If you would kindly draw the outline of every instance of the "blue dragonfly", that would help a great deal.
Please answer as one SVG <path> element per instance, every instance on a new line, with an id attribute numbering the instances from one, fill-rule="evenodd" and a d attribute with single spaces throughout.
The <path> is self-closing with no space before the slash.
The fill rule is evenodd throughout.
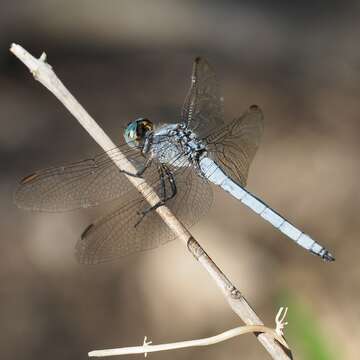
<path id="1" fill-rule="evenodd" d="M 175 235 L 169 230 L 155 210 L 159 206 L 167 205 L 185 226 L 190 227 L 210 208 L 213 199 L 211 183 L 220 187 L 275 227 L 301 247 L 327 261 L 334 261 L 333 257 L 328 250 L 290 223 L 282 216 L 246 189 L 249 168 L 258 148 L 263 130 L 263 114 L 259 106 L 253 105 L 239 117 L 228 123 L 224 122 L 223 102 L 215 73 L 205 59 L 199 57 L 194 60 L 190 89 L 183 105 L 180 122 L 154 123 L 146 118 L 139 118 L 129 123 L 124 130 L 124 143 L 117 148 L 82 161 L 59 167 L 53 167 L 35 172 L 22 179 L 15 195 L 15 202 L 20 208 L 39 211 L 58 212 L 91 207 L 106 201 L 114 201 L 114 210 L 86 228 L 76 246 L 76 256 L 79 262 L 89 264 L 105 262 L 136 252 L 151 249 L 174 239 Z M 139 193 L 109 157 L 119 158 L 125 155 L 138 171 L 127 175 L 144 178 L 161 199 L 155 206 L 150 207 L 145 197 Z"/>

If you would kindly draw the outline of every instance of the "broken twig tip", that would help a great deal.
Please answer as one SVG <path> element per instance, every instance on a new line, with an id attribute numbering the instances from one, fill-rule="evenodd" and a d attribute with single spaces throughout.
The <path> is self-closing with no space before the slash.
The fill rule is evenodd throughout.
<path id="1" fill-rule="evenodd" d="M 10 53 L 11 51 L 14 55 L 16 53 L 16 49 L 19 48 L 19 45 L 15 43 L 11 43 L 10 49 Z"/>
<path id="2" fill-rule="evenodd" d="M 284 335 L 283 330 L 288 323 L 289 322 L 284 322 L 286 315 L 287 315 L 288 307 L 280 307 L 275 319 L 276 327 L 275 331 L 279 336 L 283 336 Z"/>
<path id="3" fill-rule="evenodd" d="M 148 345 L 152 344 L 152 341 L 147 341 L 147 336 L 144 337 L 143 346 L 144 350 Z M 144 355 L 145 359 L 147 357 L 147 353 L 145 350 Z"/>
<path id="4" fill-rule="evenodd" d="M 46 62 L 47 56 L 45 52 L 43 52 L 40 57 L 39 60 L 43 62 Z"/>

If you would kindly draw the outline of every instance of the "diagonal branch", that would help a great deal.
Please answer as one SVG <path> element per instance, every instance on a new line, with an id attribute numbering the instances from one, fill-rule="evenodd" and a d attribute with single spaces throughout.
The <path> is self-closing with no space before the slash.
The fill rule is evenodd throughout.
<path id="1" fill-rule="evenodd" d="M 95 121 L 78 102 L 66 88 L 53 71 L 51 66 L 46 61 L 46 55 L 44 52 L 39 59 L 35 58 L 23 48 L 19 45 L 12 43 L 10 51 L 15 55 L 28 67 L 35 79 L 41 83 L 58 98 L 93 138 L 104 151 L 113 150 L 116 146 Z M 184 244 L 206 270 L 219 287 L 234 312 L 248 325 L 263 325 L 262 322 L 241 294 L 206 253 L 197 241 L 192 236 L 189 232 L 166 206 L 161 206 L 156 209 L 157 213 L 168 226 Z M 273 337 L 266 333 L 259 334 L 255 333 L 258 339 L 274 359 L 287 360 L 291 358 L 278 343 L 274 341 Z M 150 205 L 154 205 L 159 202 L 159 198 L 155 192 L 151 191 L 151 187 L 143 180 L 135 177 L 127 176 L 128 179 L 142 194 L 147 195 L 146 198 Z M 130 173 L 136 172 L 133 166 L 119 151 L 112 151 L 110 156 L 119 168 Z M 152 194 L 149 198 L 148 194 Z"/>

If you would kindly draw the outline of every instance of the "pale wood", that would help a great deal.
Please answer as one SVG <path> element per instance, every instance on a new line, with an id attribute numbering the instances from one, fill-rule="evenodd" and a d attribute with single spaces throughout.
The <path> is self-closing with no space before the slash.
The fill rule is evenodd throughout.
<path id="1" fill-rule="evenodd" d="M 38 81 L 57 97 L 60 101 L 73 115 L 104 151 L 113 150 L 116 146 L 95 121 L 72 95 L 58 78 L 52 68 L 46 61 L 46 55 L 44 52 L 38 60 L 18 44 L 12 44 L 10 50 L 15 55 L 28 67 L 34 78 Z M 187 246 L 190 251 L 199 261 L 201 265 L 205 268 L 221 290 L 226 299 L 233 310 L 247 325 L 264 325 L 246 300 L 212 260 L 189 232 L 166 206 L 160 206 L 156 210 L 163 220 L 182 242 Z M 256 335 L 258 339 L 269 353 L 273 359 L 290 359 L 286 352 L 274 340 L 269 334 L 264 333 Z M 151 187 L 143 180 L 135 177 L 127 176 L 128 180 L 142 193 L 147 195 L 146 199 L 152 205 L 156 204 L 160 199 L 155 193 L 151 191 Z M 109 155 L 119 168 L 133 173 L 135 170 L 132 164 L 127 160 L 125 156 L 121 156 L 120 149 L 118 152 L 112 151 Z M 151 192 L 152 196 L 148 196 Z"/>

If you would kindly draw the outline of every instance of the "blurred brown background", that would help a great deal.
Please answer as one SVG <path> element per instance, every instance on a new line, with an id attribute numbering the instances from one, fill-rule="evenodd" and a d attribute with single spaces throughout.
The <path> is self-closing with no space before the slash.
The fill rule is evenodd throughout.
<path id="1" fill-rule="evenodd" d="M 98 348 L 140 345 L 145 334 L 156 343 L 169 342 L 209 336 L 240 324 L 209 277 L 177 241 L 151 252 L 122 259 L 116 263 L 90 267 L 77 265 L 73 256 L 73 248 L 83 229 L 108 207 L 63 214 L 26 213 L 13 206 L 12 193 L 20 178 L 35 169 L 73 161 L 99 153 L 99 148 L 59 102 L 44 88 L 34 81 L 23 65 L 7 51 L 11 43 L 16 41 L 37 56 L 46 50 L 49 62 L 69 89 L 115 140 L 121 139 L 122 124 L 142 115 L 160 121 L 177 118 L 189 84 L 193 58 L 198 55 L 206 57 L 216 70 L 221 81 L 228 120 L 235 117 L 254 102 L 262 106 L 266 118 L 264 138 L 251 170 L 248 185 L 251 190 L 332 251 L 338 260 L 330 265 L 308 254 L 246 208 L 218 190 L 212 210 L 192 231 L 214 259 L 244 294 L 266 324 L 272 325 L 279 305 L 290 305 L 290 323 L 286 331 L 296 359 L 358 359 L 360 334 L 359 201 L 358 179 L 359 173 L 360 88 L 359 5 L 354 1 L 306 1 L 298 2 L 242 1 L 44 1 L 0 1 L 0 222 L 1 226 L 0 257 L 0 351 L 2 359 L 87 359 L 87 351 Z M 151 359 L 269 359 L 268 355 L 251 334 L 212 347 L 151 354 Z"/>

